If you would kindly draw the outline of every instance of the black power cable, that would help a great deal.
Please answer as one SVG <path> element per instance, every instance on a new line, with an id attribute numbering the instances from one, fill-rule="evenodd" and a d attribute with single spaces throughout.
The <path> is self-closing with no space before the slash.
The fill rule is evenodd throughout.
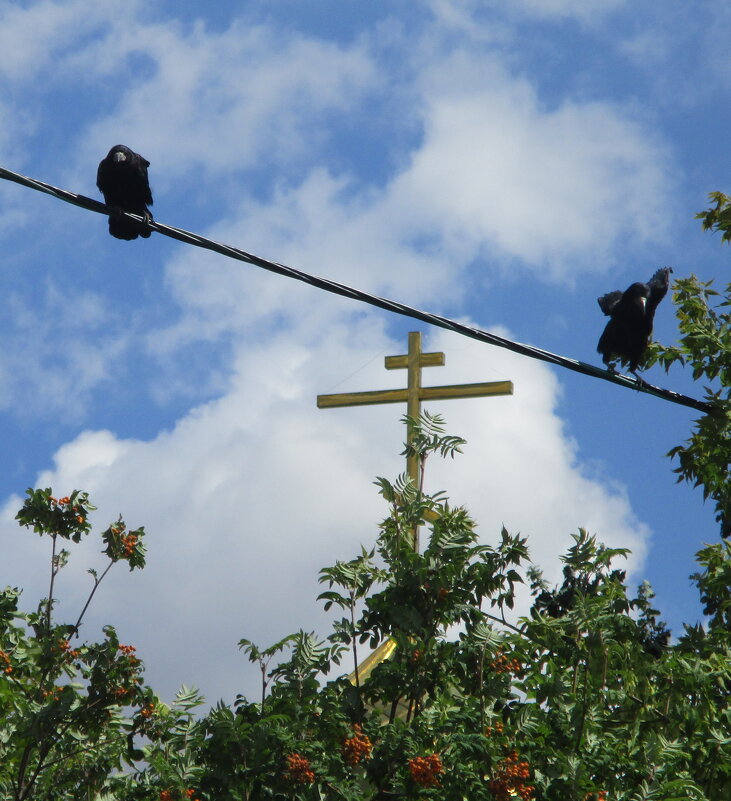
<path id="1" fill-rule="evenodd" d="M 715 408 L 712 404 L 702 401 L 619 374 L 581 361 L 558 355 L 536 347 L 520 343 L 480 329 L 466 325 L 442 316 L 419 310 L 398 302 L 367 293 L 337 282 L 309 274 L 296 269 L 214 241 L 193 233 L 155 221 L 150 221 L 150 228 L 176 240 L 221 254 L 296 280 L 304 282 L 321 289 L 433 325 L 488 344 L 504 348 L 525 356 L 536 359 L 658 397 L 662 399 L 707 413 Z M 98 201 L 22 175 L 0 167 L 0 177 L 53 196 L 68 203 L 102 214 L 109 215 L 112 209 Z M 142 217 L 124 212 L 130 219 L 143 222 Z"/>

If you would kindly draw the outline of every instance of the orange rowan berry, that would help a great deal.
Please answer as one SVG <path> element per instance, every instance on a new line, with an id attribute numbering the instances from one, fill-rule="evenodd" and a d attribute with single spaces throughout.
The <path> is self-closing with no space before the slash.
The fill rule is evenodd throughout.
<path id="1" fill-rule="evenodd" d="M 433 753 L 424 757 L 415 757 L 409 760 L 408 765 L 412 779 L 418 784 L 424 787 L 436 787 L 440 785 L 438 774 L 443 773 L 443 764 L 438 754 Z"/>
<path id="2" fill-rule="evenodd" d="M 490 791 L 494 794 L 496 801 L 509 801 L 510 798 L 514 798 L 516 794 L 525 801 L 532 798 L 535 787 L 525 784 L 525 780 L 530 777 L 530 767 L 527 761 L 519 761 L 518 752 L 512 748 L 501 761 L 497 764 L 494 775 L 489 784 Z"/>
<path id="3" fill-rule="evenodd" d="M 284 774 L 285 779 L 297 783 L 313 783 L 315 779 L 315 774 L 311 769 L 309 760 L 295 752 L 286 756 L 288 765 L 288 769 Z"/>
<path id="4" fill-rule="evenodd" d="M 353 727 L 355 736 L 345 739 L 342 748 L 345 761 L 348 765 L 353 766 L 359 764 L 361 760 L 370 758 L 372 748 L 372 744 L 369 737 L 363 734 L 360 725 L 356 723 Z"/>
<path id="5" fill-rule="evenodd" d="M 142 717 L 148 719 L 154 714 L 155 710 L 155 705 L 152 703 L 150 703 L 141 708 L 140 713 Z"/>
<path id="6" fill-rule="evenodd" d="M 124 645 L 120 644 L 118 648 L 127 659 L 130 665 L 133 666 L 140 664 L 139 658 L 135 656 L 136 650 L 135 646 L 128 645 Z"/>

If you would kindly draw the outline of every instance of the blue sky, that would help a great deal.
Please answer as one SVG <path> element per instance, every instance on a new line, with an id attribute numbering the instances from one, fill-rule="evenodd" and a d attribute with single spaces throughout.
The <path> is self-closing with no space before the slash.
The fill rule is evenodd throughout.
<path id="1" fill-rule="evenodd" d="M 95 198 L 97 162 L 119 141 L 148 158 L 156 218 L 287 264 L 593 363 L 604 322 L 595 297 L 649 277 L 661 265 L 725 284 L 730 253 L 693 218 L 712 190 L 729 188 L 727 145 L 731 11 L 711 2 L 663 4 L 570 0 L 379 2 L 124 3 L 49 0 L 6 4 L 0 11 L 0 165 Z M 108 622 L 140 650 L 150 683 L 169 697 L 180 683 L 199 685 L 211 701 L 254 688 L 257 677 L 235 648 L 242 636 L 265 645 L 300 627 L 326 632 L 326 619 L 315 601 L 317 570 L 371 543 L 384 510 L 371 480 L 403 470 L 398 406 L 317 411 L 316 394 L 402 386 L 405 376 L 383 369 L 383 356 L 402 353 L 416 323 L 154 235 L 128 244 L 109 237 L 104 218 L 1 181 L 0 418 L 5 457 L 0 465 L 2 583 L 23 586 L 29 608 L 45 591 L 45 545 L 12 522 L 26 486 L 52 486 L 59 496 L 79 487 L 91 492 L 99 530 L 118 515 L 149 532 L 149 567 L 141 574 L 111 573 L 85 629 L 88 638 Z M 719 534 L 700 492 L 676 483 L 666 452 L 688 436 L 694 411 L 422 326 L 426 349 L 446 351 L 447 366 L 424 371 L 425 385 L 513 379 L 514 397 L 431 404 L 469 444 L 457 462 L 430 467 L 428 484 L 469 507 L 486 542 L 495 540 L 502 525 L 528 536 L 534 558 L 555 581 L 572 531 L 583 525 L 608 544 L 632 548 L 630 584 L 649 578 L 672 627 L 699 620 L 700 607 L 688 580 L 696 550 Z M 60 581 L 60 614 L 73 618 L 88 589 L 87 567 L 99 564 L 98 544 L 88 543 Z M 700 398 L 703 390 L 679 369 L 665 376 L 655 367 L 648 380 Z M 656 337 L 670 344 L 677 334 L 669 298 L 658 308 Z"/>

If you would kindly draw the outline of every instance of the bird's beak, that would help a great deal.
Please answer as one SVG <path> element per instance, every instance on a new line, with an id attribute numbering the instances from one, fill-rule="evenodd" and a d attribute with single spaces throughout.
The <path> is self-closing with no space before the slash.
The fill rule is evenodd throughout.
<path id="1" fill-rule="evenodd" d="M 641 296 L 640 299 L 641 304 L 643 308 L 643 312 L 646 308 L 647 298 L 643 296 Z"/>
<path id="2" fill-rule="evenodd" d="M 123 152 L 119 151 L 118 151 L 116 152 L 115 152 L 113 160 L 116 162 L 124 161 L 126 160 L 126 156 Z"/>

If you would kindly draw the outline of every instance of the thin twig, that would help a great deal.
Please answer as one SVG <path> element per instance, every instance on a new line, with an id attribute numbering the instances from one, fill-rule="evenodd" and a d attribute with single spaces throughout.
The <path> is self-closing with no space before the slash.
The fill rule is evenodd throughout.
<path id="1" fill-rule="evenodd" d="M 114 560 L 110 560 L 109 564 L 99 578 L 92 574 L 95 584 L 89 596 L 69 637 L 70 638 L 74 633 L 78 639 L 79 635 L 79 629 L 84 615 L 98 587 L 115 562 Z"/>

